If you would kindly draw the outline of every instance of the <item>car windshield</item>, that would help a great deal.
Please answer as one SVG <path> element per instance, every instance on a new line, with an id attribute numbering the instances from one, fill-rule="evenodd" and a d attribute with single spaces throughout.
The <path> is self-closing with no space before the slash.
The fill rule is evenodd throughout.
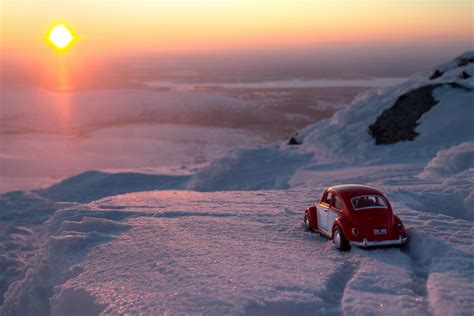
<path id="1" fill-rule="evenodd" d="M 387 208 L 387 207 L 386 203 L 383 197 L 379 195 L 363 195 L 365 196 L 360 196 L 352 198 L 351 201 L 352 204 L 354 209 L 357 210 L 365 209 L 370 208 Z"/>

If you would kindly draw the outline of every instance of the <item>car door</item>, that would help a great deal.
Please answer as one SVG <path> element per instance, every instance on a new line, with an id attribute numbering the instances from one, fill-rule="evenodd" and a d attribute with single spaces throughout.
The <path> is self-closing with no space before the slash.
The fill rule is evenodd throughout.
<path id="1" fill-rule="evenodd" d="M 318 229 L 324 232 L 328 232 L 328 215 L 330 204 L 333 194 L 330 192 L 326 192 L 317 208 L 317 217 Z"/>
<path id="2" fill-rule="evenodd" d="M 342 205 L 342 201 L 340 197 L 339 197 L 335 194 L 333 194 L 331 199 L 330 201 L 330 205 L 327 217 L 327 226 L 328 232 L 332 233 L 333 224 L 335 219 L 341 214 L 343 206 Z"/>

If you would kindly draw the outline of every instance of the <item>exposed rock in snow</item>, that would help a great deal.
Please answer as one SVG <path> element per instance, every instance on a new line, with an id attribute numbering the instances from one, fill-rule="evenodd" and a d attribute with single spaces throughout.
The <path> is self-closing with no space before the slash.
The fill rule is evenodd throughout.
<path id="1" fill-rule="evenodd" d="M 301 144 L 294 136 L 290 138 L 288 142 L 288 145 L 301 145 Z"/>
<path id="2" fill-rule="evenodd" d="M 290 145 L 301 145 L 302 142 L 298 139 L 298 133 L 297 133 L 289 139 L 287 144 Z"/>
<path id="3" fill-rule="evenodd" d="M 467 79 L 471 78 L 471 75 L 465 71 L 462 71 L 462 72 L 459 77 L 462 79 Z"/>
<path id="4" fill-rule="evenodd" d="M 470 64 L 474 63 L 474 56 L 473 52 L 467 52 L 463 54 L 462 54 L 452 61 L 439 66 L 433 73 L 429 78 L 429 80 L 434 80 L 439 78 L 444 75 L 445 72 L 461 67 L 464 67 L 469 65 Z M 468 78 L 464 78 L 462 79 L 466 79 Z"/>
<path id="5" fill-rule="evenodd" d="M 392 107 L 383 111 L 381 115 L 377 119 L 375 123 L 369 126 L 369 132 L 375 140 L 376 144 L 392 144 L 401 141 L 411 141 L 419 134 L 415 131 L 419 118 L 432 107 L 438 103 L 432 96 L 432 91 L 438 86 L 434 85 L 427 85 L 416 89 L 400 96 Z"/>
<path id="6" fill-rule="evenodd" d="M 431 75 L 429 79 L 432 80 L 436 79 L 442 76 L 443 74 L 443 72 L 442 72 L 437 69 L 436 69 L 434 73 Z"/>
<path id="7" fill-rule="evenodd" d="M 427 112 L 439 102 L 433 98 L 432 91 L 441 86 L 441 84 L 423 86 L 404 94 L 400 96 L 392 107 L 383 111 L 374 124 L 369 126 L 369 133 L 375 140 L 376 144 L 392 144 L 401 141 L 412 141 L 420 134 L 414 130 L 419 124 L 418 122 L 422 115 Z M 446 84 L 449 88 L 456 89 L 468 89 L 455 83 Z"/>

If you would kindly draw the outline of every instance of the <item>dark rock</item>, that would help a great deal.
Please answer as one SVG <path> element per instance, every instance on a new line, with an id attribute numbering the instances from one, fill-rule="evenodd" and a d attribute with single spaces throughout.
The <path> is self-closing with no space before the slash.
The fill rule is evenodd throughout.
<path id="1" fill-rule="evenodd" d="M 436 69 L 434 73 L 430 76 L 429 80 L 433 80 L 438 78 L 442 76 L 445 73 L 443 72 L 442 72 L 437 69 Z"/>
<path id="2" fill-rule="evenodd" d="M 460 67 L 468 65 L 470 63 L 474 63 L 474 57 L 470 57 L 472 58 L 462 58 L 458 59 L 458 67 Z"/>
<path id="3" fill-rule="evenodd" d="M 296 139 L 296 135 L 292 137 L 291 137 L 288 142 L 288 145 L 301 145 L 302 143 Z"/>
<path id="4" fill-rule="evenodd" d="M 434 84 L 423 86 L 402 95 L 398 98 L 392 107 L 383 111 L 374 124 L 369 126 L 369 134 L 374 138 L 377 145 L 384 144 L 392 144 L 401 141 L 412 141 L 419 135 L 415 130 L 419 124 L 418 121 L 424 113 L 428 111 L 439 102 L 433 98 L 432 91 L 441 86 L 448 86 L 455 89 L 461 89 L 467 91 L 472 91 L 472 90 L 457 83 L 448 83 L 446 84 Z"/>
<path id="5" fill-rule="evenodd" d="M 459 76 L 459 78 L 463 79 L 467 79 L 471 78 L 471 75 L 469 74 L 465 71 L 463 71 Z"/>

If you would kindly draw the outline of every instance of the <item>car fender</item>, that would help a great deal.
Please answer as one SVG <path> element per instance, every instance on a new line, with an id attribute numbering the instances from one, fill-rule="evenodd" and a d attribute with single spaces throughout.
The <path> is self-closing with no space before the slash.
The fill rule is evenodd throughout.
<path id="1" fill-rule="evenodd" d="M 317 217 L 316 206 L 312 206 L 306 209 L 306 211 L 308 214 L 308 215 L 310 226 L 311 229 L 315 230 L 318 228 L 317 221 Z"/>
<path id="2" fill-rule="evenodd" d="M 402 236 L 406 236 L 407 235 L 406 230 L 401 220 L 394 214 L 393 217 L 394 218 L 393 225 L 393 234 L 398 236 L 400 233 L 398 230 L 398 224 L 401 224 L 403 228 L 403 232 L 402 230 L 401 234 Z"/>
<path id="3" fill-rule="evenodd" d="M 398 216 L 394 214 L 393 215 L 394 219 L 394 223 L 395 225 L 399 223 L 402 223 Z"/>
<path id="4" fill-rule="evenodd" d="M 340 227 L 343 233 L 346 238 L 346 239 L 351 237 L 349 236 L 352 236 L 351 231 L 352 223 L 347 217 L 339 216 L 334 220 L 334 221 L 331 228 L 331 239 L 332 237 L 332 233 L 336 225 Z"/>

